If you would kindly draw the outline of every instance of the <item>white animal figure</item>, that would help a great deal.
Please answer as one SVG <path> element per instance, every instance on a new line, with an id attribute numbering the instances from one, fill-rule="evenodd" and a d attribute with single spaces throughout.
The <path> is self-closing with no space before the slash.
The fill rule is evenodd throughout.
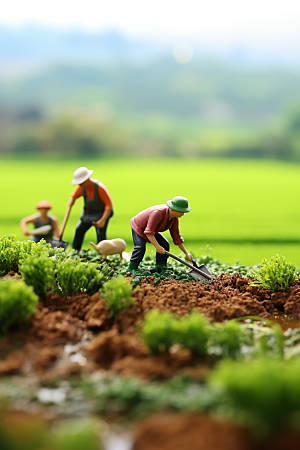
<path id="1" fill-rule="evenodd" d="M 101 254 L 104 259 L 109 255 L 120 254 L 121 259 L 123 259 L 122 253 L 125 249 L 126 247 L 126 243 L 123 239 L 119 238 L 114 238 L 116 239 L 108 240 L 103 240 L 98 243 L 99 244 L 94 244 L 93 242 L 89 242 L 99 254 Z"/>

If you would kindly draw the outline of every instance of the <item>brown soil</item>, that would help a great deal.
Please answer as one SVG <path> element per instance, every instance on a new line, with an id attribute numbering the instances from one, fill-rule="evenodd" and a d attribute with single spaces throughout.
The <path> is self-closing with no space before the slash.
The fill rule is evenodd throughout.
<path id="1" fill-rule="evenodd" d="M 272 437 L 265 440 L 255 440 L 246 429 L 240 427 L 234 424 L 223 422 L 204 416 L 196 416 L 188 414 L 171 414 L 161 413 L 149 417 L 140 423 L 136 431 L 133 450 L 239 450 L 299 450 L 300 431 L 292 431 L 280 432 L 272 435 Z"/>
<path id="2" fill-rule="evenodd" d="M 65 312 L 59 311 L 49 311 L 49 309 L 43 307 L 43 303 L 40 302 L 36 313 L 30 319 L 27 327 L 21 326 L 19 331 L 11 333 L 1 339 L 0 358 L 0 375 L 12 374 L 20 371 L 26 374 L 34 372 L 40 373 L 48 369 L 62 354 L 64 350 L 64 345 L 69 342 L 76 342 L 80 341 L 86 329 L 85 323 Z"/>
<path id="3" fill-rule="evenodd" d="M 167 378 L 183 368 L 191 373 L 195 373 L 195 365 L 199 367 L 199 362 L 192 358 L 188 350 L 174 350 L 172 354 L 156 357 L 150 357 L 148 351 L 136 334 L 147 312 L 153 309 L 185 315 L 195 308 L 201 313 L 205 314 L 211 321 L 220 321 L 247 315 L 256 315 L 266 318 L 279 312 L 294 316 L 300 316 L 300 285 L 298 281 L 294 283 L 287 292 L 273 293 L 269 290 L 249 285 L 249 280 L 241 275 L 222 274 L 209 285 L 194 281 L 188 282 L 180 282 L 173 280 L 167 280 L 154 287 L 152 277 L 146 278 L 138 289 L 134 290 L 133 294 L 136 304 L 109 320 L 105 300 L 97 293 L 91 296 L 87 294 L 79 294 L 70 298 L 57 294 L 48 294 L 40 300 L 36 314 L 30 319 L 28 327 L 20 326 L 18 331 L 13 331 L 1 340 L 0 357 L 0 375 L 19 372 L 29 374 L 32 370 L 42 377 L 51 368 L 53 374 L 56 368 L 59 375 L 82 371 L 80 365 L 61 360 L 65 344 L 80 342 L 89 328 L 94 333 L 94 337 L 84 349 L 87 364 L 84 370 L 93 370 L 103 367 L 128 375 L 134 375 L 151 379 Z"/>
<path id="4" fill-rule="evenodd" d="M 21 279 L 21 275 L 20 275 L 17 273 L 13 271 L 8 272 L 6 275 L 3 276 L 0 276 L 0 279 L 9 278 Z"/>

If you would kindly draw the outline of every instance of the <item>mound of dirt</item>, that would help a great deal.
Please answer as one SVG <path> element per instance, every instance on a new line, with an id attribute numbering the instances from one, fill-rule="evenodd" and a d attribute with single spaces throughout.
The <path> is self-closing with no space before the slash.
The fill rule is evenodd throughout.
<path id="1" fill-rule="evenodd" d="M 136 431 L 133 450 L 239 450 L 298 450 L 299 446 L 300 431 L 283 431 L 275 434 L 266 440 L 255 440 L 246 429 L 233 424 L 219 421 L 206 416 L 197 416 L 189 414 L 173 414 L 161 413 L 149 417 L 143 420 L 139 425 Z"/>
<path id="2" fill-rule="evenodd" d="M 91 296 L 85 293 L 76 295 L 70 298 L 59 294 L 48 294 L 40 299 L 36 314 L 32 316 L 27 327 L 20 325 L 18 331 L 11 331 L 9 335 L 2 339 L 0 351 L 0 374 L 15 373 L 19 371 L 43 373 L 61 362 L 65 344 L 80 342 L 84 334 L 89 329 L 93 331 L 94 337 L 84 350 L 87 358 L 86 369 L 93 370 L 100 366 L 128 375 L 136 375 L 143 378 L 156 379 L 167 378 L 183 368 L 191 373 L 204 362 L 193 359 L 187 350 L 176 351 L 172 354 L 159 357 L 149 357 L 148 351 L 138 337 L 138 331 L 143 322 L 145 314 L 151 310 L 168 311 L 180 315 L 187 315 L 193 308 L 204 314 L 212 321 L 220 321 L 248 315 L 256 315 L 265 318 L 278 313 L 294 316 L 300 315 L 300 285 L 298 281 L 294 282 L 287 292 L 281 291 L 275 293 L 260 287 L 250 285 L 250 280 L 239 274 L 222 274 L 209 284 L 197 281 L 183 282 L 170 279 L 162 282 L 157 286 L 153 287 L 153 277 L 147 277 L 133 293 L 135 305 L 109 319 L 109 311 L 106 307 L 106 302 L 98 292 Z M 77 372 L 78 367 L 72 366 L 71 370 Z"/>

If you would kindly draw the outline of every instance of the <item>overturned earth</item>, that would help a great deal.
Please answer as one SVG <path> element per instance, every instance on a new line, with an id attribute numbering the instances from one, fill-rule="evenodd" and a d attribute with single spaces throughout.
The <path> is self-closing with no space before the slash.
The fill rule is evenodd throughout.
<path id="1" fill-rule="evenodd" d="M 2 339 L 0 354 L 0 375 L 19 373 L 24 375 L 35 374 L 42 380 L 53 377 L 68 378 L 71 374 L 90 373 L 101 368 L 117 373 L 149 379 L 166 379 L 183 369 L 196 376 L 204 376 L 208 369 L 204 361 L 196 361 L 187 348 L 166 355 L 152 356 L 138 334 L 146 313 L 154 309 L 171 312 L 178 315 L 186 315 L 194 309 L 207 316 L 210 321 L 220 322 L 229 319 L 251 315 L 267 318 L 279 314 L 294 317 L 300 316 L 300 283 L 295 280 L 287 291 L 279 291 L 275 293 L 261 287 L 250 285 L 251 280 L 239 274 L 227 274 L 223 273 L 209 284 L 198 281 L 182 282 L 170 279 L 162 281 L 158 286 L 153 287 L 153 277 L 145 278 L 139 287 L 133 290 L 134 305 L 110 318 L 106 303 L 98 292 L 91 296 L 85 293 L 68 298 L 62 295 L 50 293 L 41 298 L 35 315 L 31 317 L 28 324 L 21 324 Z"/>

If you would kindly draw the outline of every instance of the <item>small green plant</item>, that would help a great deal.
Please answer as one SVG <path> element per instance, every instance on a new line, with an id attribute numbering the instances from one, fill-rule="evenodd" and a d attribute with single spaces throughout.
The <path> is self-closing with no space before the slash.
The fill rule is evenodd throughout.
<path id="1" fill-rule="evenodd" d="M 262 262 L 261 269 L 252 269 L 249 276 L 255 280 L 252 284 L 253 286 L 257 285 L 268 289 L 272 289 L 272 292 L 276 292 L 279 285 L 283 290 L 287 290 L 292 282 L 297 279 L 297 268 L 295 264 L 287 261 L 285 257 L 277 254 L 271 257 L 269 262 L 266 258 Z"/>
<path id="2" fill-rule="evenodd" d="M 81 418 L 79 419 L 70 419 L 58 424 L 52 431 L 52 435 L 49 440 L 52 444 L 51 448 L 54 450 L 82 450 L 83 448 L 86 450 L 101 450 L 103 447 L 99 437 L 100 431 L 100 427 L 96 420 L 91 418 Z"/>
<path id="3" fill-rule="evenodd" d="M 39 296 L 44 295 L 53 284 L 54 280 L 54 263 L 53 259 L 46 256 L 37 257 L 35 256 L 28 256 L 20 267 L 20 272 L 23 278 L 27 285 L 33 286 L 34 292 Z"/>
<path id="4" fill-rule="evenodd" d="M 111 310 L 109 315 L 109 319 L 115 314 L 126 309 L 130 305 L 134 305 L 135 303 L 132 297 L 132 290 L 130 282 L 122 276 L 116 278 L 112 278 L 110 281 L 106 282 L 100 292 L 102 297 L 106 300 L 107 307 L 112 309 Z"/>
<path id="5" fill-rule="evenodd" d="M 85 292 L 92 294 L 98 290 L 102 283 L 103 275 L 97 269 L 97 265 L 92 263 L 83 263 L 79 260 L 68 259 L 57 264 L 56 284 L 56 290 L 68 296 L 72 296 L 79 292 Z"/>
<path id="6" fill-rule="evenodd" d="M 157 310 L 153 310 L 146 315 L 142 330 L 142 337 L 145 343 L 153 353 L 166 352 L 175 344 L 179 344 L 183 347 L 189 349 L 194 356 L 204 356 L 208 354 L 213 354 L 225 356 L 236 356 L 241 349 L 242 345 L 251 345 L 251 339 L 252 333 L 246 326 L 230 321 L 221 324 L 215 323 L 210 323 L 207 318 L 195 309 L 191 311 L 190 315 L 181 317 L 172 315 L 168 312 L 161 313 Z"/>
<path id="7" fill-rule="evenodd" d="M 173 326 L 176 338 L 176 341 L 184 347 L 190 349 L 193 355 L 198 356 L 205 356 L 207 353 L 207 346 L 208 340 L 212 333 L 211 327 L 207 318 L 196 310 L 192 310 L 189 316 L 179 318 L 178 320 L 173 320 Z"/>
<path id="8" fill-rule="evenodd" d="M 22 281 L 17 281 L 10 279 L 0 280 L 0 329 L 1 333 L 6 333 L 10 326 L 16 324 L 21 319 L 26 320 L 35 313 L 35 308 L 39 300 L 32 287 L 27 285 Z"/>
<path id="9" fill-rule="evenodd" d="M 14 242 L 15 236 L 11 235 L 7 236 L 5 235 L 0 238 L 0 276 L 2 276 L 13 270 L 15 271 L 17 270 L 18 256 L 18 245 Z"/>
<path id="10" fill-rule="evenodd" d="M 250 338 L 251 334 L 249 328 L 243 327 L 238 323 L 234 321 L 229 321 L 222 323 L 213 323 L 213 329 L 214 331 L 208 344 L 213 347 L 218 346 L 220 347 L 223 356 L 236 356 L 240 350 L 243 344 L 247 345 L 251 345 Z"/>
<path id="11" fill-rule="evenodd" d="M 143 339 L 145 343 L 154 355 L 160 352 L 168 352 L 169 348 L 176 342 L 176 336 L 174 330 L 174 320 L 173 320 L 170 312 L 165 312 L 161 313 L 157 310 L 153 310 L 146 314 L 142 332 L 143 334 Z"/>
<path id="12" fill-rule="evenodd" d="M 226 406 L 224 410 L 241 423 L 252 428 L 257 433 L 264 435 L 280 428 L 294 427 L 298 422 L 300 411 L 300 360 L 281 361 L 269 358 L 245 362 L 235 362 L 231 360 L 222 361 L 216 370 L 211 373 L 208 378 L 209 387 L 217 387 Z"/>

